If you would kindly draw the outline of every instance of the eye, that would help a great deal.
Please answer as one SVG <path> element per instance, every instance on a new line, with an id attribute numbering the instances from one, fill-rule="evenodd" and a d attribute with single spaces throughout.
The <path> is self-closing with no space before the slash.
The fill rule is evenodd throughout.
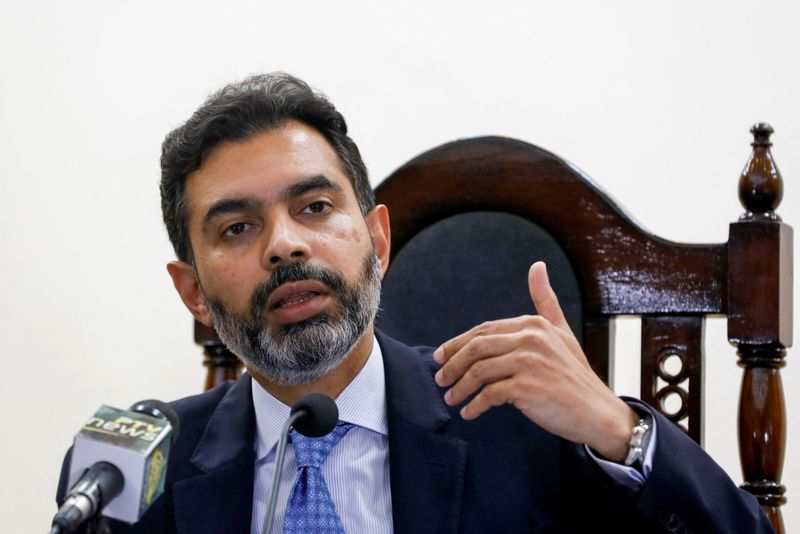
<path id="1" fill-rule="evenodd" d="M 324 213 L 328 211 L 332 208 L 331 204 L 325 201 L 315 201 L 307 205 L 303 210 L 304 213 L 308 213 L 317 214 Z"/>
<path id="2" fill-rule="evenodd" d="M 227 237 L 231 236 L 235 236 L 244 233 L 251 225 L 247 223 L 242 222 L 238 222 L 230 225 L 225 228 L 222 234 Z"/>

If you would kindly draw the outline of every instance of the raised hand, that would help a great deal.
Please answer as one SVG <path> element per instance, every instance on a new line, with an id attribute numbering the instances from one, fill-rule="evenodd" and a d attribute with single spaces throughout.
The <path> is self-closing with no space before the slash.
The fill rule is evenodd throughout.
<path id="1" fill-rule="evenodd" d="M 545 430 L 577 443 L 585 443 L 606 458 L 617 461 L 625 458 L 632 429 L 638 420 L 636 414 L 603 383 L 590 367 L 581 347 L 568 325 L 548 278 L 545 263 L 537 262 L 530 268 L 528 281 L 531 298 L 540 314 L 486 322 L 444 343 L 434 353 L 434 357 L 442 366 L 434 378 L 441 387 L 453 386 L 445 392 L 444 401 L 450 405 L 459 404 L 478 392 L 460 411 L 463 419 L 474 419 L 494 406 L 510 403 Z"/>

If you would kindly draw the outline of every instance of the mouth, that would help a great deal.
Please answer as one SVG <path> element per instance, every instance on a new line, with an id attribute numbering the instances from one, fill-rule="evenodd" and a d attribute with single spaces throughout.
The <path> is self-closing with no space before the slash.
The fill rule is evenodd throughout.
<path id="1" fill-rule="evenodd" d="M 282 323 L 291 323 L 303 321 L 322 311 L 330 297 L 326 286 L 320 282 L 313 280 L 304 280 L 306 281 L 293 282 L 282 285 L 271 294 L 267 302 L 266 308 L 272 319 Z"/>
<path id="2" fill-rule="evenodd" d="M 293 295 L 281 300 L 274 305 L 271 309 L 280 309 L 300 304 L 307 301 L 315 296 L 320 295 L 320 293 L 311 291 L 308 291 Z"/>

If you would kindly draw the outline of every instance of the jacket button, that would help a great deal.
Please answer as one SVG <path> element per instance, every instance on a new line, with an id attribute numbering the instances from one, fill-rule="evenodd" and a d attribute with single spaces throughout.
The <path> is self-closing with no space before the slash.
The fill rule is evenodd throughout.
<path id="1" fill-rule="evenodd" d="M 659 520 L 668 532 L 679 532 L 684 531 L 684 527 L 683 523 L 679 517 L 675 513 L 665 510 L 661 510 L 658 517 Z"/>

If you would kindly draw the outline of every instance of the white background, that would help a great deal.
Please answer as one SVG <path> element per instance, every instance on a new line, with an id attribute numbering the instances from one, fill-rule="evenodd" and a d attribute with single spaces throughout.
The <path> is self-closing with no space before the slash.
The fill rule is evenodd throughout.
<path id="1" fill-rule="evenodd" d="M 737 179 L 750 151 L 750 125 L 763 119 L 775 127 L 773 153 L 786 181 L 786 198 L 779 212 L 789 224 L 800 225 L 800 137 L 799 4 L 793 0 L 757 2 L 432 2 L 234 2 L 122 1 L 0 2 L 0 272 L 2 363 L 0 395 L 2 410 L 0 515 L 3 532 L 43 532 L 48 529 L 61 459 L 79 425 L 103 402 L 122 407 L 146 397 L 171 399 L 200 391 L 203 381 L 200 352 L 192 343 L 191 319 L 174 293 L 164 267 L 173 255 L 161 223 L 158 191 L 160 143 L 166 132 L 186 119 L 210 91 L 231 80 L 259 71 L 288 70 L 327 93 L 346 117 L 376 184 L 396 167 L 426 149 L 460 137 L 494 134 L 520 138 L 555 152 L 581 167 L 650 231 L 679 242 L 724 242 L 729 222 L 738 218 Z M 707 328 L 707 450 L 740 482 L 735 430 L 740 372 L 733 349 L 726 342 L 724 319 L 714 319 Z M 790 348 L 784 373 L 790 422 L 784 476 L 790 502 L 784 509 L 788 531 L 800 528 L 800 458 L 796 425 L 800 369 Z M 636 393 L 638 322 L 621 321 L 618 391 Z"/>

